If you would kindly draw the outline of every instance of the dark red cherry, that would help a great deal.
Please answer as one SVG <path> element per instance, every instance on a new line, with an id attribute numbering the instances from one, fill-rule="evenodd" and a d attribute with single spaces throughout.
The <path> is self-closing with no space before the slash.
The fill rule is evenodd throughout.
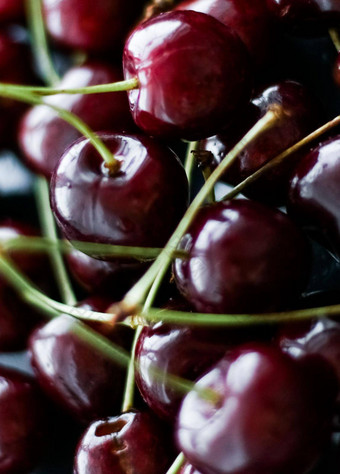
<path id="1" fill-rule="evenodd" d="M 73 318 L 65 316 L 60 316 L 34 332 L 30 339 L 29 349 L 30 349 L 31 362 L 41 388 L 56 402 L 70 412 L 72 416 L 82 423 L 86 424 L 102 416 L 107 416 L 119 410 L 125 379 L 125 371 L 90 346 L 73 333 L 72 329 L 77 322 Z M 131 329 L 120 325 L 109 337 L 118 345 L 126 348 L 131 338 Z"/>
<path id="2" fill-rule="evenodd" d="M 159 416 L 171 422 L 175 420 L 183 394 L 170 385 L 167 378 L 168 374 L 194 381 L 221 358 L 225 352 L 246 341 L 259 340 L 269 340 L 272 334 L 270 328 L 266 327 L 248 329 L 222 329 L 214 330 L 206 328 L 202 329 L 183 326 L 172 326 L 159 322 L 152 326 L 143 328 L 136 349 L 136 382 L 142 396 L 150 408 Z M 160 373 L 154 374 L 152 368 L 157 368 Z"/>
<path id="3" fill-rule="evenodd" d="M 265 0 L 215 0 L 211 1 L 207 0 L 184 0 L 175 8 L 179 10 L 192 10 L 211 15 L 223 23 L 237 33 L 246 46 L 255 63 L 259 65 L 263 63 L 266 59 L 273 41 L 272 34 L 272 22 L 267 10 Z"/>
<path id="4" fill-rule="evenodd" d="M 28 47 L 22 40 L 21 33 L 17 33 L 16 29 L 5 28 L 0 30 L 0 81 L 5 83 L 24 84 L 32 83 L 33 74 L 32 70 L 31 57 Z M 15 130 L 19 119 L 26 107 L 22 102 L 18 102 L 8 98 L 0 97 L 0 145 L 12 146 L 15 139 Z"/>
<path id="5" fill-rule="evenodd" d="M 340 51 L 337 56 L 337 58 L 334 65 L 334 69 L 333 73 L 335 82 L 340 88 Z"/>
<path id="6" fill-rule="evenodd" d="M 111 294 L 111 298 L 121 298 L 124 294 L 132 285 L 141 274 L 145 271 L 147 267 L 145 263 L 133 263 L 121 262 L 117 259 L 116 261 L 110 261 L 95 259 L 76 249 L 73 249 L 66 257 L 69 270 L 72 275 L 79 284 L 85 289 L 90 292 L 98 292 L 107 294 Z"/>
<path id="7" fill-rule="evenodd" d="M 117 416 L 93 422 L 80 440 L 75 457 L 74 474 L 124 474 L 128 473 L 149 474 L 153 473 L 165 474 L 171 462 L 171 450 L 169 442 L 168 428 L 164 426 L 149 412 L 130 411 Z"/>
<path id="8" fill-rule="evenodd" d="M 68 239 L 134 246 L 161 247 L 165 244 L 186 209 L 188 197 L 188 186 L 185 172 L 176 155 L 167 147 L 146 136 L 138 135 L 124 135 L 100 133 L 101 138 L 121 163 L 120 172 L 114 176 L 110 176 L 101 156 L 94 149 L 87 139 L 80 139 L 64 154 L 52 178 L 51 185 L 51 201 L 53 210 L 64 236 Z"/>
<path id="9" fill-rule="evenodd" d="M 338 0 L 267 0 L 267 5 L 269 10 L 280 23 L 284 25 L 302 32 L 306 31 L 315 33 L 317 24 L 325 25 L 336 24 L 340 18 L 340 5 Z"/>
<path id="10" fill-rule="evenodd" d="M 309 153 L 305 155 L 296 168 L 292 176 L 289 193 L 288 206 L 288 211 L 296 221 L 325 242 L 335 254 L 340 255 L 340 192 L 338 184 L 340 177 L 340 134 L 321 144 Z"/>
<path id="11" fill-rule="evenodd" d="M 141 12 L 143 4 L 143 0 L 102 0 L 94 7 L 92 0 L 83 0 L 80 2 L 77 0 L 43 0 L 43 7 L 45 22 L 48 31 L 55 41 L 64 46 L 76 49 L 81 49 L 92 52 L 119 50 L 122 45 L 126 35 Z"/>
<path id="12" fill-rule="evenodd" d="M 44 408 L 45 403 L 40 393 L 31 378 L 28 377 L 12 369 L 0 367 L 0 474 L 14 474 L 31 472 L 39 459 L 43 456 L 45 443 L 47 432 L 46 414 Z"/>
<path id="13" fill-rule="evenodd" d="M 317 461 L 330 434 L 330 423 L 335 393 L 334 374 L 328 371 L 326 366 L 313 359 L 299 363 L 275 348 L 255 344 L 241 347 L 225 357 L 197 382 L 199 389 L 212 389 L 220 399 L 214 402 L 205 398 L 197 391 L 191 391 L 184 399 L 178 418 L 177 436 L 179 447 L 184 453 L 189 462 L 206 474 L 285 474 L 289 472 L 296 474 L 306 473 Z"/>
<path id="14" fill-rule="evenodd" d="M 181 467 L 178 472 L 178 474 L 202 474 L 202 472 L 197 470 L 197 469 L 187 462 L 185 462 Z"/>
<path id="15" fill-rule="evenodd" d="M 276 104 L 282 105 L 286 113 L 278 124 L 269 130 L 263 133 L 249 145 L 240 154 L 235 162 L 225 175 L 224 179 L 231 184 L 236 185 L 272 159 L 316 129 L 320 121 L 320 110 L 317 102 L 303 85 L 292 81 L 284 81 L 266 88 L 253 99 L 244 116 L 240 119 L 230 128 L 222 134 L 207 139 L 202 142 L 201 147 L 213 153 L 214 157 L 213 166 L 216 166 L 256 122 L 259 118 L 263 117 L 272 106 Z M 256 183 L 250 186 L 245 190 L 245 194 L 249 197 L 273 204 L 280 204 L 286 200 L 290 176 L 296 162 L 301 154 L 296 153 L 259 179 Z"/>
<path id="16" fill-rule="evenodd" d="M 192 224 L 188 232 L 181 240 L 180 247 L 190 253 L 188 259 L 175 259 L 174 270 L 177 286 L 184 296 L 199 312 L 220 313 L 265 312 L 285 307 L 296 298 L 303 287 L 308 269 L 309 253 L 304 237 L 287 216 L 253 201 L 239 200 L 230 202 L 222 202 L 203 207 Z"/>
<path id="17" fill-rule="evenodd" d="M 45 175 L 48 179 L 66 148 L 82 135 L 75 128 L 60 118 L 56 112 L 47 106 L 35 106 L 28 111 L 21 122 L 19 132 L 19 144 L 29 166 L 36 172 Z M 45 101 L 68 110 L 80 117 L 93 130 L 131 131 L 135 129 L 129 109 L 125 91 L 113 93 L 81 95 L 58 95 L 46 98 Z M 58 87 L 63 88 L 76 88 L 113 82 L 121 80 L 121 73 L 119 68 L 98 62 L 90 62 L 80 66 L 75 66 L 66 73 Z"/>
<path id="18" fill-rule="evenodd" d="M 139 88 L 128 93 L 132 113 L 137 125 L 147 133 L 155 136 L 191 139 L 203 138 L 216 132 L 235 119 L 235 115 L 248 101 L 251 91 L 251 77 L 249 61 L 246 49 L 235 33 L 211 16 L 191 11 L 174 11 L 157 16 L 139 25 L 133 32 L 125 45 L 124 56 L 124 72 L 126 79 L 137 77 L 139 81 Z"/>
<path id="19" fill-rule="evenodd" d="M 0 22 L 4 22 L 15 21 L 22 18 L 24 15 L 24 0 L 0 0 Z"/>

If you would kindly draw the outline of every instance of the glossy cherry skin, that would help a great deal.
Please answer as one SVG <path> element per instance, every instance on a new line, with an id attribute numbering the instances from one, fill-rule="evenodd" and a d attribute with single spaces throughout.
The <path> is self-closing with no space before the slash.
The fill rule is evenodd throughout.
<path id="1" fill-rule="evenodd" d="M 246 46 L 255 63 L 259 65 L 265 61 L 269 54 L 270 46 L 273 41 L 272 34 L 272 21 L 267 9 L 265 0 L 254 0 L 250 2 L 249 0 L 187 0 L 182 2 L 175 8 L 179 10 L 192 10 L 208 14 L 216 18 L 237 33 Z"/>
<path id="2" fill-rule="evenodd" d="M 319 126 L 320 118 L 320 109 L 317 102 L 303 85 L 292 81 L 284 81 L 266 88 L 259 93 L 252 101 L 243 117 L 224 133 L 207 139 L 202 142 L 201 147 L 213 153 L 214 157 L 213 167 L 217 165 L 233 147 L 260 118 L 264 116 L 273 105 L 282 105 L 286 113 L 277 125 L 269 130 L 264 132 L 242 151 L 232 166 L 225 175 L 224 179 L 231 184 L 236 185 L 279 154 L 296 143 Z M 286 201 L 290 175 L 301 154 L 296 153 L 266 174 L 245 190 L 245 194 L 252 198 L 272 204 L 281 204 Z"/>
<path id="3" fill-rule="evenodd" d="M 125 45 L 123 61 L 125 79 L 137 77 L 139 81 L 139 88 L 128 93 L 132 113 L 136 124 L 148 134 L 155 136 L 187 139 L 191 140 L 208 136 L 232 121 L 249 99 L 251 91 L 251 73 L 248 55 L 245 47 L 234 32 L 211 16 L 191 11 L 174 11 L 157 16 L 141 24 L 133 32 Z"/>
<path id="4" fill-rule="evenodd" d="M 169 449 L 169 439 L 167 427 L 163 426 L 151 412 L 129 411 L 117 416 L 93 422 L 80 440 L 75 457 L 74 474 L 124 474 L 129 472 L 139 474 L 165 474 L 171 462 L 171 449 Z"/>
<path id="5" fill-rule="evenodd" d="M 309 252 L 304 237 L 291 221 L 283 214 L 253 201 L 239 200 L 230 202 L 222 202 L 203 207 L 189 229 L 182 239 L 179 247 L 189 252 L 189 259 L 176 259 L 174 265 L 175 280 L 180 291 L 199 312 L 218 313 L 251 313 L 271 311 L 286 307 L 302 290 L 308 270 Z"/>
<path id="6" fill-rule="evenodd" d="M 36 172 L 49 178 L 66 148 L 73 142 L 82 136 L 75 128 L 59 117 L 55 111 L 45 106 L 35 106 L 28 111 L 21 121 L 18 138 L 20 147 L 28 165 Z M 47 102 L 70 111 L 78 116 L 92 129 L 96 131 L 106 129 L 116 131 L 131 130 L 135 129 L 128 105 L 127 97 L 125 92 L 117 92 L 113 93 L 81 95 L 58 95 L 46 98 Z M 116 67 L 100 62 L 89 62 L 81 66 L 75 66 L 68 71 L 60 82 L 59 88 L 76 88 L 115 82 L 122 79 L 120 69 Z"/>
<path id="7" fill-rule="evenodd" d="M 0 3 L 0 22 L 4 22 L 13 21 L 20 19 L 24 16 L 24 0 L 1 0 Z"/>
<path id="8" fill-rule="evenodd" d="M 91 52 L 111 51 L 120 48 L 129 30 L 141 12 L 143 4 L 143 0 L 103 0 L 94 8 L 92 0 L 83 0 L 80 2 L 76 0 L 43 0 L 43 9 L 46 27 L 52 38 L 60 44 L 69 48 L 80 49 Z"/>
<path id="9" fill-rule="evenodd" d="M 309 153 L 305 155 L 296 168 L 292 176 L 289 190 L 288 211 L 296 221 L 314 234 L 318 238 L 322 239 L 336 255 L 340 255 L 340 214 L 339 210 L 340 198 L 340 194 L 338 184 L 340 177 L 340 136 L 338 135 L 321 144 Z"/>
<path id="10" fill-rule="evenodd" d="M 267 0 L 267 5 L 269 10 L 280 23 L 291 28 L 297 29 L 302 32 L 306 30 L 315 32 L 315 26 L 319 24 L 336 24 L 340 18 L 340 6 L 338 0 Z"/>
<path id="11" fill-rule="evenodd" d="M 32 470 L 43 454 L 47 430 L 45 407 L 45 402 L 32 379 L 12 369 L 0 367 L 0 474 L 15 474 L 32 472 Z"/>
<path id="12" fill-rule="evenodd" d="M 308 472 L 320 455 L 330 433 L 330 423 L 336 387 L 334 376 L 320 360 L 311 358 L 299 363 L 275 348 L 252 344 L 248 346 L 243 346 L 226 356 L 196 383 L 201 388 L 210 388 L 220 396 L 219 401 L 214 403 L 202 398 L 198 392 L 192 391 L 185 397 L 178 417 L 177 438 L 179 447 L 194 466 L 206 474 L 284 474 L 288 472 L 299 474 Z"/>
<path id="13" fill-rule="evenodd" d="M 63 407 L 76 419 L 80 422 L 86 424 L 102 416 L 107 416 L 116 412 L 119 408 L 125 380 L 125 371 L 104 356 L 74 334 L 71 329 L 77 324 L 73 318 L 66 316 L 60 316 L 34 332 L 30 339 L 29 347 L 31 362 L 39 383 L 44 392 L 53 400 Z M 124 348 L 130 341 L 131 334 L 129 328 L 120 326 L 110 337 L 116 344 Z"/>
<path id="14" fill-rule="evenodd" d="M 109 261 L 96 259 L 91 257 L 86 254 L 75 249 L 74 249 L 66 256 L 67 264 L 70 272 L 75 279 L 83 288 L 89 292 L 97 292 L 109 294 L 113 297 L 113 293 L 117 299 L 122 298 L 124 294 L 132 285 L 136 280 L 147 268 L 146 263 L 121 262 L 117 259 L 116 261 Z"/>
<path id="15" fill-rule="evenodd" d="M 176 417 L 183 395 L 170 386 L 167 379 L 168 373 L 185 379 L 194 381 L 205 372 L 223 356 L 227 351 L 244 342 L 255 340 L 269 340 L 272 334 L 268 327 L 254 328 L 250 330 L 244 329 L 203 329 L 184 326 L 171 326 L 158 321 L 155 325 L 143 328 L 136 347 L 136 382 L 142 396 L 150 408 L 159 416 L 173 423 Z M 152 369 L 155 365 L 163 376 L 153 374 Z"/>
<path id="16" fill-rule="evenodd" d="M 146 136 L 109 134 L 103 133 L 99 135 L 115 156 L 121 163 L 120 172 L 112 177 L 104 166 L 103 159 L 94 149 L 88 140 L 81 139 L 65 152 L 53 176 L 51 183 L 51 201 L 53 210 L 64 236 L 70 240 L 76 240 L 135 246 L 162 247 L 167 241 L 186 209 L 188 197 L 188 186 L 185 172 L 176 155 L 165 146 Z"/>

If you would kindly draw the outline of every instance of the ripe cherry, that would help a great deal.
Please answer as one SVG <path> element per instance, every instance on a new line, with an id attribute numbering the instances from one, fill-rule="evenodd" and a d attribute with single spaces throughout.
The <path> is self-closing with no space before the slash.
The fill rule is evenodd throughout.
<path id="1" fill-rule="evenodd" d="M 309 153 L 305 155 L 296 168 L 292 176 L 289 193 L 288 208 L 289 213 L 293 216 L 296 221 L 314 234 L 318 239 L 322 239 L 335 254 L 340 255 L 340 215 L 339 211 L 340 199 L 340 194 L 338 184 L 340 177 L 340 135 L 333 137 L 321 144 Z"/>
<path id="2" fill-rule="evenodd" d="M 30 109 L 21 121 L 19 133 L 19 144 L 29 166 L 36 172 L 49 178 L 65 149 L 81 136 L 77 130 L 58 116 L 57 112 L 46 106 L 40 105 Z M 112 93 L 81 95 L 58 95 L 44 99 L 45 101 L 73 112 L 83 120 L 94 130 L 101 130 L 108 129 L 116 131 L 131 130 L 135 129 L 129 109 L 125 91 Z M 88 62 L 81 66 L 75 66 L 67 72 L 60 83 L 59 88 L 76 88 L 113 82 L 121 80 L 121 73 L 119 68 L 100 62 Z"/>
<path id="3" fill-rule="evenodd" d="M 73 325 L 77 324 L 73 318 L 66 316 L 60 316 L 34 332 L 30 339 L 29 347 L 32 365 L 40 385 L 50 398 L 66 409 L 72 416 L 82 423 L 86 424 L 101 416 L 107 416 L 117 411 L 121 401 L 121 395 L 125 380 L 125 371 L 83 341 L 72 332 Z M 119 346 L 127 348 L 131 341 L 131 330 L 127 327 L 121 326 L 116 329 L 110 337 Z"/>
<path id="4" fill-rule="evenodd" d="M 126 79 L 137 77 L 139 81 L 139 88 L 128 92 L 132 114 L 137 125 L 147 133 L 154 136 L 194 139 L 206 137 L 216 132 L 232 121 L 249 99 L 251 91 L 250 68 L 248 55 L 245 47 L 234 32 L 211 16 L 191 11 L 176 11 L 160 15 L 139 25 L 133 32 L 126 43 L 124 51 L 124 74 Z"/>
<path id="5" fill-rule="evenodd" d="M 255 63 L 259 65 L 263 63 L 268 57 L 271 45 L 273 41 L 272 37 L 273 30 L 272 25 L 272 21 L 267 9 L 265 0 L 254 0 L 250 2 L 247 0 L 215 0 L 211 1 L 201 0 L 186 0 L 179 3 L 176 10 L 191 10 L 211 15 L 223 23 L 237 33 L 246 46 Z"/>
<path id="6" fill-rule="evenodd" d="M 184 170 L 177 157 L 169 148 L 146 136 L 109 134 L 101 133 L 100 136 L 121 164 L 119 173 L 111 176 L 101 157 L 87 140 L 81 139 L 72 146 L 63 156 L 52 178 L 51 185 L 51 202 L 54 213 L 65 237 L 70 240 L 76 240 L 135 246 L 162 247 L 166 242 L 186 209 L 188 197 L 188 184 Z"/>
<path id="7" fill-rule="evenodd" d="M 45 403 L 40 393 L 31 378 L 11 369 L 0 367 L 0 474 L 13 474 L 31 472 L 42 455 L 44 447 L 47 432 L 46 415 L 44 407 Z"/>
<path id="8" fill-rule="evenodd" d="M 273 105 L 278 104 L 282 105 L 285 113 L 279 123 L 272 128 L 264 132 L 242 151 L 232 166 L 227 172 L 224 179 L 231 184 L 236 185 L 253 173 L 266 163 L 303 138 L 317 127 L 320 121 L 320 108 L 317 102 L 303 85 L 292 81 L 284 81 L 266 88 L 253 99 L 244 116 L 225 132 L 217 136 L 211 137 L 202 142 L 201 147 L 213 153 L 214 158 L 213 167 L 219 164 L 224 157 L 246 133 Z M 286 201 L 290 175 L 301 153 L 296 153 L 262 176 L 244 191 L 247 196 L 272 204 L 281 204 Z"/>
<path id="9" fill-rule="evenodd" d="M 308 472 L 320 455 L 330 434 L 330 424 L 336 386 L 333 373 L 328 371 L 328 366 L 312 358 L 299 363 L 275 348 L 252 344 L 248 346 L 242 346 L 225 357 L 197 382 L 197 388 L 213 390 L 218 397 L 218 401 L 207 400 L 199 391 L 192 391 L 184 398 L 178 418 L 177 437 L 179 446 L 189 461 L 199 470 L 207 474 L 217 473 L 222 474 L 283 474 L 289 472 L 300 474 Z"/>
<path id="10" fill-rule="evenodd" d="M 237 201 L 216 203 L 202 208 L 178 247 L 189 252 L 189 259 L 176 259 L 174 263 L 174 272 L 177 285 L 182 294 L 199 312 L 220 313 L 265 312 L 285 307 L 300 294 L 308 271 L 309 253 L 304 237 L 291 221 L 283 214 L 252 201 L 238 200 Z"/>
<path id="11" fill-rule="evenodd" d="M 86 51 L 95 52 L 119 50 L 127 33 L 141 12 L 143 4 L 143 0 L 101 0 L 94 9 L 92 0 L 83 0 L 80 2 L 77 0 L 43 0 L 43 9 L 46 26 L 49 33 L 55 41 L 64 46 L 76 49 L 82 49 Z"/>
<path id="12" fill-rule="evenodd" d="M 24 15 L 24 0 L 1 0 L 0 5 L 0 22 L 17 21 L 15 20 L 21 19 Z"/>
<path id="13" fill-rule="evenodd" d="M 75 458 L 74 474 L 124 474 L 129 472 L 139 474 L 165 474 L 171 461 L 171 449 L 169 445 L 169 436 L 167 427 L 163 426 L 151 412 L 129 411 L 117 416 L 97 421 L 91 424 L 79 442 Z"/>

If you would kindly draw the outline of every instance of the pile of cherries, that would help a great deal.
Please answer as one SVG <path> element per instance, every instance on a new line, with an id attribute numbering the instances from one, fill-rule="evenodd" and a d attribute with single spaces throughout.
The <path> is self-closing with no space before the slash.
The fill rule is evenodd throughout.
<path id="1" fill-rule="evenodd" d="M 129 474 L 335 474 L 340 472 L 340 118 L 340 0 L 104 0 L 40 0 L 31 0 L 31 22 L 27 22 L 23 0 L 2 0 L 0 8 L 0 186 L 0 474 L 20 473 Z M 60 239 L 44 253 L 41 246 L 52 238 L 41 239 L 32 185 L 36 180 L 49 185 L 50 201 L 45 203 L 44 218 L 56 219 Z M 21 364 L 12 369 L 4 362 L 11 352 L 27 350 L 26 375 Z M 65 252 L 66 281 L 51 263 L 61 248 Z M 77 301 L 65 298 L 61 306 L 62 289 L 70 276 Z M 44 33 L 53 52 L 46 64 Z M 82 323 L 71 315 L 83 313 L 93 319 Z M 304 145 L 285 152 L 312 133 Z M 241 185 L 243 196 L 232 191 Z M 94 86 L 108 87 L 101 93 Z"/>

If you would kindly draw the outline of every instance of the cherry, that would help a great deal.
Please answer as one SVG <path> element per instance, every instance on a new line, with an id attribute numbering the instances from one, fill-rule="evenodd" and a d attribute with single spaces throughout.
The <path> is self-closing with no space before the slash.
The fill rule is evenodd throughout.
<path id="1" fill-rule="evenodd" d="M 334 76 L 335 83 L 340 87 L 340 51 L 337 56 L 336 62 L 335 62 L 333 74 Z"/>
<path id="2" fill-rule="evenodd" d="M 247 0 L 215 0 L 211 1 L 203 0 L 187 0 L 182 2 L 175 8 L 179 10 L 192 10 L 208 14 L 214 17 L 236 32 L 247 47 L 248 50 L 254 61 L 259 65 L 264 63 L 268 56 L 272 40 L 272 22 L 267 10 L 265 0 L 254 0 L 250 2 Z"/>
<path id="3" fill-rule="evenodd" d="M 72 332 L 72 327 L 76 324 L 73 318 L 63 315 L 51 321 L 43 327 L 35 331 L 30 338 L 29 346 L 31 362 L 39 383 L 43 390 L 55 401 L 66 409 L 75 418 L 82 423 L 86 424 L 101 416 L 107 416 L 113 413 L 118 409 L 125 380 L 125 371 L 83 341 Z M 131 342 L 131 330 L 124 326 L 118 326 L 110 337 L 117 345 L 125 347 Z"/>
<path id="4" fill-rule="evenodd" d="M 119 50 L 125 37 L 135 20 L 141 12 L 143 4 L 143 0 L 102 0 L 94 9 L 92 0 L 83 0 L 80 2 L 76 0 L 43 0 L 43 9 L 46 27 L 53 39 L 63 46 L 93 52 Z"/>
<path id="5" fill-rule="evenodd" d="M 292 81 L 284 81 L 266 88 L 259 93 L 252 101 L 244 117 L 235 123 L 232 128 L 217 136 L 210 137 L 202 142 L 201 147 L 213 153 L 214 157 L 213 167 L 217 165 L 239 140 L 244 136 L 248 129 L 256 123 L 259 118 L 264 116 L 270 107 L 276 104 L 281 104 L 286 113 L 280 122 L 269 130 L 264 132 L 248 146 L 239 156 L 233 165 L 225 175 L 225 180 L 230 183 L 236 185 L 269 161 L 313 131 L 319 125 L 320 117 L 320 111 L 317 102 L 303 85 Z M 246 189 L 245 193 L 249 197 L 273 204 L 280 204 L 286 200 L 290 176 L 293 168 L 300 155 L 297 153 L 283 162 Z"/>
<path id="6" fill-rule="evenodd" d="M 66 256 L 69 270 L 77 282 L 85 289 L 89 292 L 98 292 L 108 294 L 116 293 L 117 299 L 122 298 L 124 294 L 132 285 L 136 280 L 146 270 L 146 264 L 140 263 L 131 263 L 116 261 L 109 261 L 96 259 L 91 257 L 86 254 L 75 249 L 74 249 Z"/>
<path id="7" fill-rule="evenodd" d="M 24 0 L 1 0 L 0 5 L 0 21 L 3 22 L 14 21 L 20 19 L 24 16 Z"/>
<path id="8" fill-rule="evenodd" d="M 335 389 L 333 373 L 327 370 L 328 366 L 320 364 L 321 360 L 310 358 L 299 363 L 275 348 L 252 344 L 248 346 L 242 346 L 226 356 L 196 383 L 198 388 L 213 390 L 219 397 L 218 403 L 205 399 L 198 391 L 192 391 L 185 397 L 178 418 L 177 437 L 179 446 L 187 458 L 196 468 L 207 474 L 248 474 L 252 473 L 283 474 L 289 472 L 299 474 L 306 473 L 316 462 L 330 433 L 330 425 Z"/>
<path id="9" fill-rule="evenodd" d="M 120 474 L 132 473 L 145 474 L 155 473 L 160 474 L 166 473 L 171 460 L 171 449 L 169 449 L 169 437 L 166 428 L 148 411 L 141 412 L 133 410 L 117 416 L 97 421 L 91 424 L 81 439 L 79 443 L 75 458 L 74 474 L 107 474 L 111 473 Z"/>
<path id="10" fill-rule="evenodd" d="M 328 23 L 335 24 L 340 18 L 340 6 L 338 0 L 267 0 L 267 5 L 272 14 L 284 25 L 298 29 L 300 31 L 313 31 L 315 35 L 315 27 L 317 24 Z"/>
<path id="11" fill-rule="evenodd" d="M 202 472 L 197 470 L 197 469 L 187 462 L 185 462 L 178 471 L 178 474 L 202 474 Z"/>
<path id="12" fill-rule="evenodd" d="M 183 237 L 179 247 L 189 252 L 190 258 L 185 260 L 175 259 L 174 270 L 177 286 L 184 296 L 199 312 L 218 313 L 266 312 L 286 307 L 301 291 L 307 274 L 309 255 L 304 237 L 289 219 L 283 214 L 252 201 L 239 200 L 230 202 L 222 202 L 203 207 L 192 224 L 187 234 Z"/>
<path id="13" fill-rule="evenodd" d="M 13 474 L 31 472 L 37 462 L 42 455 L 44 448 L 46 436 L 46 414 L 44 408 L 45 402 L 32 379 L 12 369 L 0 367 L 0 474 Z"/>
<path id="14" fill-rule="evenodd" d="M 29 110 L 21 122 L 19 133 L 19 144 L 28 164 L 35 172 L 40 173 L 49 178 L 66 148 L 81 135 L 77 130 L 58 116 L 57 112 L 45 106 L 35 106 Z M 49 103 L 59 106 L 72 112 L 85 121 L 94 130 L 108 129 L 118 131 L 135 129 L 129 109 L 125 91 L 115 93 L 80 95 L 58 95 L 44 99 Z M 121 80 L 121 73 L 119 68 L 104 63 L 91 61 L 81 66 L 75 66 L 67 72 L 60 83 L 59 88 L 75 88 L 108 83 Z"/>
<path id="15" fill-rule="evenodd" d="M 182 394 L 172 387 L 167 377 L 168 373 L 185 379 L 194 381 L 222 357 L 227 351 L 244 342 L 254 340 L 268 340 L 272 334 L 268 327 L 252 328 L 252 331 L 245 329 L 228 329 L 220 330 L 192 328 L 185 326 L 172 326 L 159 322 L 152 326 L 144 327 L 139 338 L 136 350 L 136 382 L 142 396 L 151 409 L 159 416 L 174 423 L 182 397 Z M 162 375 L 153 374 L 152 370 L 153 366 L 157 368 Z"/>
<path id="16" fill-rule="evenodd" d="M 216 132 L 232 121 L 249 99 L 251 91 L 250 66 L 246 49 L 235 33 L 211 16 L 191 11 L 176 11 L 162 14 L 139 25 L 133 32 L 127 41 L 124 51 L 124 74 L 126 79 L 137 77 L 139 81 L 139 88 L 128 92 L 132 114 L 137 125 L 150 135 L 165 137 L 181 138 L 191 140 L 208 136 Z"/>
<path id="17" fill-rule="evenodd" d="M 292 176 L 289 193 L 288 208 L 289 213 L 301 224 L 326 243 L 335 254 L 339 255 L 340 249 L 340 235 L 339 231 L 340 215 L 338 210 L 340 201 L 340 194 L 338 191 L 338 179 L 340 179 L 340 134 L 321 144 L 305 156 L 298 164 Z"/>
<path id="18" fill-rule="evenodd" d="M 52 208 L 63 233 L 67 239 L 135 246 L 160 247 L 165 244 L 184 212 L 187 205 L 188 193 L 188 184 L 184 170 L 177 157 L 170 149 L 146 136 L 109 134 L 101 133 L 100 137 L 121 163 L 120 172 L 114 176 L 110 176 L 109 170 L 105 166 L 102 158 L 94 149 L 88 140 L 81 139 L 65 152 L 51 180 L 51 198 Z"/>

